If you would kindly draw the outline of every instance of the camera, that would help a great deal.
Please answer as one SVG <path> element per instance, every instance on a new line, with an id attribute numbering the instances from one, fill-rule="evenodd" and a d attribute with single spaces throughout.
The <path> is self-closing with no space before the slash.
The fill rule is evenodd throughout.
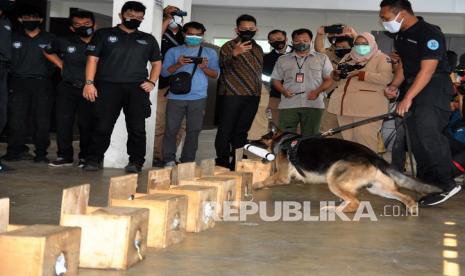
<path id="1" fill-rule="evenodd" d="M 191 56 L 185 56 L 185 58 L 187 58 L 193 61 L 190 63 L 197 64 L 202 64 L 203 62 L 203 57 Z"/>
<path id="2" fill-rule="evenodd" d="M 182 17 L 187 16 L 188 13 L 185 11 L 179 10 L 179 9 L 171 13 L 171 16 L 177 16 Z"/>
<path id="3" fill-rule="evenodd" d="M 330 34 L 339 34 L 343 33 L 343 32 L 345 26 L 341 24 L 337 24 L 333 25 L 324 27 L 324 29 L 325 33 Z"/>
<path id="4" fill-rule="evenodd" d="M 347 78 L 349 73 L 356 70 L 359 70 L 365 67 L 366 66 L 357 64 L 353 65 L 347 63 L 343 63 L 338 65 L 337 70 L 339 70 L 340 71 L 339 76 L 340 79 L 345 79 Z"/>

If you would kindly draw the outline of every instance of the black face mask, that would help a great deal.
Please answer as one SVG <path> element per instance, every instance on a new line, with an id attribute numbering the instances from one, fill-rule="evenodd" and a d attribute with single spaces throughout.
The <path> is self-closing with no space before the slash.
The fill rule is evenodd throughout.
<path id="1" fill-rule="evenodd" d="M 337 57 L 342 58 L 347 54 L 351 52 L 351 49 L 349 48 L 338 48 L 340 49 L 335 49 L 335 53 Z"/>
<path id="2" fill-rule="evenodd" d="M 286 45 L 286 41 L 273 41 L 275 42 L 271 42 L 270 45 L 275 49 L 279 51 L 283 50 L 284 49 Z"/>
<path id="3" fill-rule="evenodd" d="M 247 30 L 245 31 L 239 31 L 238 34 L 242 41 L 248 41 L 252 39 L 255 36 L 256 32 L 256 31 Z"/>
<path id="4" fill-rule="evenodd" d="M 92 36 L 92 35 L 94 32 L 93 27 L 84 26 L 80 26 L 82 27 L 75 28 L 75 33 L 80 37 L 86 38 Z"/>
<path id="5" fill-rule="evenodd" d="M 123 19 L 123 23 L 122 24 L 127 28 L 133 30 L 137 29 L 141 25 L 142 21 L 135 19 Z"/>
<path id="6" fill-rule="evenodd" d="M 35 20 L 31 21 L 23 21 L 22 24 L 25 30 L 30 31 L 32 31 L 36 29 L 40 26 L 41 22 L 40 20 Z"/>

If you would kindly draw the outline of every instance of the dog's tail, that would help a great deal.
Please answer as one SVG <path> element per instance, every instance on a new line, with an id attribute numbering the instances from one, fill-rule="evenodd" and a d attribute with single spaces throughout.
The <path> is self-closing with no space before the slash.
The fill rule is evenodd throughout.
<path id="1" fill-rule="evenodd" d="M 387 171 L 388 175 L 393 179 L 396 184 L 400 187 L 414 191 L 423 194 L 428 194 L 438 192 L 442 192 L 440 191 L 442 190 L 437 187 L 421 182 L 398 171 L 394 169 L 388 167 Z"/>

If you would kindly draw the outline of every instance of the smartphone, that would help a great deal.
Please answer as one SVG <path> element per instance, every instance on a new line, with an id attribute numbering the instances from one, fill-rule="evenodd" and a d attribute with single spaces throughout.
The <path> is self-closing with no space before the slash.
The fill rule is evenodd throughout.
<path id="1" fill-rule="evenodd" d="M 333 25 L 324 27 L 324 29 L 325 33 L 330 34 L 339 34 L 343 33 L 344 27 L 344 25 L 338 24 L 337 25 Z"/>
<path id="2" fill-rule="evenodd" d="M 192 60 L 192 63 L 195 64 L 201 64 L 203 61 L 203 57 L 191 56 L 185 56 L 185 58 Z"/>

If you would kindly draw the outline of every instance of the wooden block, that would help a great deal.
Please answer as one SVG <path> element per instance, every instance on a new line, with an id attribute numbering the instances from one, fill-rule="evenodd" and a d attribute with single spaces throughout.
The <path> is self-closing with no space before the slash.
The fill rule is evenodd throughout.
<path id="1" fill-rule="evenodd" d="M 258 183 L 263 181 L 267 179 L 271 174 L 271 170 L 272 166 L 271 163 L 266 163 L 266 164 L 260 161 L 252 160 L 248 159 L 244 159 L 244 160 L 237 162 L 236 163 L 236 171 L 241 172 L 252 172 L 253 174 L 253 184 Z"/>
<path id="2" fill-rule="evenodd" d="M 149 208 L 148 243 L 148 247 L 163 248 L 181 242 L 185 237 L 187 217 L 187 209 L 188 201 L 186 196 L 171 194 L 153 194 L 138 196 L 133 200 L 121 199 L 111 199 L 111 206 L 119 206 L 139 208 Z"/>
<path id="3" fill-rule="evenodd" d="M 231 202 L 235 201 L 236 197 L 236 181 L 234 178 L 217 176 L 209 176 L 207 177 L 203 177 L 199 179 L 193 180 L 181 180 L 179 185 L 195 185 L 215 187 L 217 188 L 216 206 L 215 208 L 218 218 L 223 218 L 223 210 L 224 202 Z"/>
<path id="4" fill-rule="evenodd" d="M 162 169 L 151 170 L 148 172 L 148 176 L 147 193 L 150 194 L 155 190 L 164 190 L 169 189 L 170 186 L 172 181 L 172 168 L 166 168 Z"/>
<path id="5" fill-rule="evenodd" d="M 197 178 L 196 177 L 196 163 L 194 162 L 190 162 L 186 163 L 181 163 L 176 166 L 174 170 L 172 183 L 174 184 L 178 184 L 180 180 L 193 179 Z"/>
<path id="6" fill-rule="evenodd" d="M 0 201 L 0 233 L 6 232 L 9 222 L 9 205 L 10 203 L 9 198 L 1 198 Z"/>
<path id="7" fill-rule="evenodd" d="M 39 276 L 62 275 L 60 269 L 66 268 L 66 275 L 78 275 L 78 269 L 80 249 L 81 230 L 77 227 L 67 227 L 47 225 L 32 225 L 21 229 L 0 234 L 0 275 L 29 276 Z M 64 265 L 58 265 L 58 271 L 56 267 L 57 262 L 62 263 L 58 260 L 64 260 Z"/>
<path id="8" fill-rule="evenodd" d="M 226 171 L 228 172 L 224 172 L 217 174 L 217 176 L 226 177 L 231 177 L 235 179 L 236 181 L 236 196 L 235 200 L 236 204 L 233 206 L 239 207 L 240 201 L 249 199 L 250 196 L 252 196 L 252 192 L 253 174 L 252 172 L 240 172 Z"/>
<path id="9" fill-rule="evenodd" d="M 202 160 L 200 164 L 200 168 L 201 172 L 199 177 L 214 176 L 215 171 L 216 163 L 214 159 L 204 159 L 206 160 Z"/>
<path id="10" fill-rule="evenodd" d="M 108 268 L 119 269 L 126 269 L 131 266 L 140 261 L 145 255 L 147 244 L 148 218 L 149 214 L 148 209 L 130 208 L 117 207 L 111 208 L 100 208 L 87 206 L 89 193 L 89 184 L 66 189 L 63 192 L 61 217 L 60 224 L 64 226 L 74 226 L 81 227 L 82 231 L 81 240 L 80 267 L 108 269 Z"/>
<path id="11" fill-rule="evenodd" d="M 205 186 L 187 185 L 175 186 L 168 190 L 156 192 L 159 193 L 166 193 L 180 195 L 184 195 L 188 197 L 187 221 L 186 228 L 186 232 L 199 232 L 214 227 L 215 223 L 214 217 L 215 211 L 211 203 L 216 201 L 217 192 L 217 188 Z"/>
<path id="12" fill-rule="evenodd" d="M 28 226 L 26 225 L 22 225 L 12 224 L 8 224 L 7 228 L 7 232 L 13 231 L 15 230 L 22 229 Z"/>
<path id="13" fill-rule="evenodd" d="M 128 199 L 136 194 L 138 175 L 136 174 L 123 175 L 125 176 L 114 177 L 110 178 L 109 192 L 108 195 L 109 200 L 108 203 L 111 207 L 110 199 Z"/>
<path id="14" fill-rule="evenodd" d="M 215 166 L 214 171 L 214 175 L 215 175 L 225 172 L 229 172 L 231 171 L 227 168 L 219 166 Z"/>

